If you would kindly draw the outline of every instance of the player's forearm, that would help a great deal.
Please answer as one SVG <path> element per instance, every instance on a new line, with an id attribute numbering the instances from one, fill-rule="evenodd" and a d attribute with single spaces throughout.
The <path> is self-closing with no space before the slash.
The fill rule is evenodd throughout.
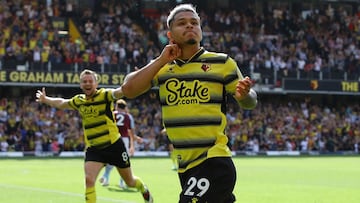
<path id="1" fill-rule="evenodd" d="M 248 94 L 244 99 L 240 100 L 238 100 L 240 107 L 242 107 L 244 109 L 254 109 L 257 105 L 257 93 L 252 89 L 251 88 Z"/>
<path id="2" fill-rule="evenodd" d="M 134 146 L 134 141 L 135 139 L 134 134 L 133 134 L 131 129 L 128 129 L 129 138 L 130 144 L 130 146 Z"/>
<path id="3" fill-rule="evenodd" d="M 151 82 L 154 77 L 161 68 L 163 66 L 167 63 L 163 60 L 161 58 L 157 58 L 148 64 L 144 67 L 136 71 L 130 73 L 125 77 L 124 82 L 122 86 L 122 91 L 124 95 L 128 98 L 133 98 L 143 93 L 148 90 L 151 86 Z"/>
<path id="4" fill-rule="evenodd" d="M 134 146 L 134 141 L 133 137 L 130 136 L 130 146 L 134 147 L 132 146 Z"/>

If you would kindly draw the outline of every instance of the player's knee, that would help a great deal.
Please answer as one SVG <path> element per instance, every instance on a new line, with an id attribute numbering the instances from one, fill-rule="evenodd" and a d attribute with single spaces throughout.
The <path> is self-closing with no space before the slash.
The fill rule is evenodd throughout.
<path id="1" fill-rule="evenodd" d="M 95 185 L 95 178 L 89 175 L 86 175 L 85 180 L 86 187 L 91 187 Z"/>

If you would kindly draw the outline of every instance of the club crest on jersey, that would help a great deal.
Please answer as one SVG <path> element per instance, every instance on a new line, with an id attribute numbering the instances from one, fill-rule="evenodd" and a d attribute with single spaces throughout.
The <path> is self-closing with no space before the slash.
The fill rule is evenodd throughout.
<path id="1" fill-rule="evenodd" d="M 210 64 L 202 64 L 201 68 L 204 72 L 208 72 L 211 68 L 210 69 Z"/>
<path id="2" fill-rule="evenodd" d="M 167 71 L 167 72 L 172 73 L 174 73 L 174 65 L 170 65 Z"/>

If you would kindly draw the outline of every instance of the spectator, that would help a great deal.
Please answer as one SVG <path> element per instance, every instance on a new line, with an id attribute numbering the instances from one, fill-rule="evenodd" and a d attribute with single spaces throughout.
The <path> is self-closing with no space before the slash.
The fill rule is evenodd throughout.
<path id="1" fill-rule="evenodd" d="M 7 141 L 6 137 L 2 137 L 1 135 L 0 140 L 0 148 L 1 152 L 7 152 L 9 147 L 9 145 Z"/>

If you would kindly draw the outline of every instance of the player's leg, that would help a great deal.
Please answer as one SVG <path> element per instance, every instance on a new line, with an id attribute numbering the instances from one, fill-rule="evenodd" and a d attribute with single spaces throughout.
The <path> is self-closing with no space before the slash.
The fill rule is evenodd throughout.
<path id="1" fill-rule="evenodd" d="M 127 186 L 125 182 L 122 178 L 120 178 L 119 185 L 120 188 L 125 189 L 127 188 Z"/>
<path id="2" fill-rule="evenodd" d="M 115 167 L 114 166 L 109 164 L 106 164 L 105 167 L 104 173 L 102 177 L 99 180 L 103 187 L 104 186 L 108 186 L 109 184 L 109 179 L 111 170 Z"/>
<path id="3" fill-rule="evenodd" d="M 130 158 L 126 150 L 124 143 L 121 138 L 118 141 L 113 144 L 109 150 L 110 151 L 112 152 L 109 160 L 108 163 L 114 165 L 117 169 L 120 175 L 128 186 L 136 188 L 141 192 L 143 197 L 145 201 L 145 203 L 152 203 L 153 199 L 148 189 L 142 180 L 138 177 L 133 176 L 131 169 Z"/>
<path id="4" fill-rule="evenodd" d="M 86 192 L 85 190 L 86 203 L 95 203 L 96 201 L 96 196 L 95 185 L 96 179 L 98 175 L 104 164 L 99 162 L 91 161 L 86 161 L 84 166 L 85 176 L 85 180 Z"/>
<path id="5" fill-rule="evenodd" d="M 85 176 L 85 184 L 86 192 L 85 190 L 86 203 L 95 203 L 96 201 L 95 183 L 98 175 L 106 162 L 107 161 L 103 161 L 103 157 L 102 152 L 94 147 L 90 147 L 86 149 L 85 158 L 84 168 Z"/>
<path id="6" fill-rule="evenodd" d="M 126 168 L 117 168 L 118 171 L 120 175 L 125 182 L 127 186 L 132 187 L 137 189 L 141 192 L 146 203 L 151 203 L 153 202 L 153 198 L 150 193 L 146 185 L 145 184 L 139 177 L 133 176 L 130 166 Z"/>

